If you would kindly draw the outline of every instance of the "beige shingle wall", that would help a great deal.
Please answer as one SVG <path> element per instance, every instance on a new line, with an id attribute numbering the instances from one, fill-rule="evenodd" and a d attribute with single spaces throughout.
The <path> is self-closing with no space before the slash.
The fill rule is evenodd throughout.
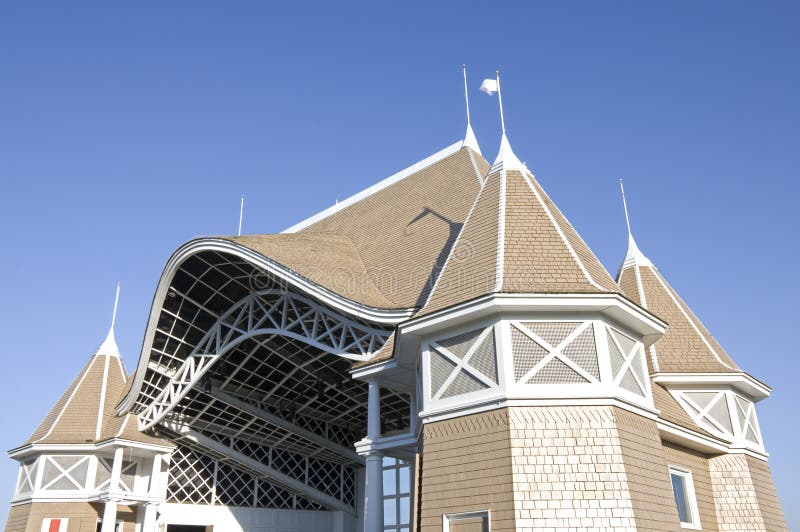
<path id="1" fill-rule="evenodd" d="M 736 531 L 740 532 L 762 530 L 779 531 L 788 530 L 774 491 L 774 486 L 766 464 L 741 454 L 735 455 L 722 455 L 709 459 L 709 465 L 716 506 L 717 518 L 720 531 Z"/>
<path id="2" fill-rule="evenodd" d="M 655 421 L 615 407 L 613 411 L 615 417 L 626 475 L 638 531 L 651 531 L 680 530 L 679 520 L 671 488 L 665 451 Z"/>
<path id="3" fill-rule="evenodd" d="M 715 531 L 719 530 L 716 513 L 712 483 L 709 469 L 708 456 L 684 447 L 665 442 L 664 449 L 668 465 L 675 466 L 691 471 L 695 491 L 702 530 L 707 531 Z"/>
<path id="4" fill-rule="evenodd" d="M 507 411 L 503 409 L 434 423 L 426 424 L 423 431 L 423 460 L 422 464 L 420 522 L 422 532 L 440 531 L 442 527 L 442 515 L 454 513 L 489 509 L 491 513 L 491 527 L 494 532 L 515 530 L 512 490 L 511 457 Z"/>
<path id="5" fill-rule="evenodd" d="M 784 514 L 776 491 L 774 482 L 767 462 L 748 456 L 747 462 L 750 469 L 759 503 L 759 505 L 765 525 L 768 530 L 787 530 L 787 526 Z"/>
<path id="6" fill-rule="evenodd" d="M 84 502 L 56 503 L 44 503 L 36 502 L 12 507 L 6 527 L 5 532 L 41 532 L 42 521 L 46 518 L 68 518 L 68 532 L 95 532 L 97 524 L 98 517 L 102 516 L 103 508 L 102 504 Z M 126 506 L 118 506 L 117 521 L 123 521 L 123 532 L 134 532 L 135 526 L 135 508 L 130 508 Z"/>
<path id="7" fill-rule="evenodd" d="M 654 422 L 612 407 L 555 407 L 513 408 L 510 413 L 517 530 L 523 531 L 546 530 L 561 531 L 601 528 L 605 530 L 678 530 L 677 512 L 669 503 L 671 499 L 660 442 Z"/>

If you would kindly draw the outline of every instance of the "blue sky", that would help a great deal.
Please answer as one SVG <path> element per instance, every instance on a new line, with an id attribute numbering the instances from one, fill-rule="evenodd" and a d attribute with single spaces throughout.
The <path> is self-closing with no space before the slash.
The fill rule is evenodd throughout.
<path id="1" fill-rule="evenodd" d="M 499 143 L 496 100 L 477 91 L 481 79 L 501 68 L 508 134 L 514 147 L 610 271 L 614 274 L 625 252 L 625 225 L 615 178 L 624 177 L 637 242 L 742 367 L 774 387 L 773 396 L 758 406 L 779 494 L 792 527 L 800 528 L 797 443 L 798 439 L 796 331 L 800 293 L 797 282 L 800 103 L 799 4 L 787 2 L 459 2 L 374 2 L 361 4 L 174 1 L 170 2 L 5 2 L 0 8 L 0 217 L 4 238 L 0 275 L 4 280 L 0 327 L 4 341 L 0 379 L 0 447 L 7 450 L 23 442 L 103 338 L 109 323 L 115 282 L 123 284 L 116 332 L 128 369 L 135 367 L 154 288 L 167 258 L 179 244 L 198 235 L 236 233 L 240 193 L 246 193 L 244 233 L 275 233 L 457 140 L 465 130 L 460 64 L 468 63 L 474 125 L 484 153 L 492 159 Z M 11 498 L 17 468 L 10 459 L 0 459 L 0 502 Z"/>

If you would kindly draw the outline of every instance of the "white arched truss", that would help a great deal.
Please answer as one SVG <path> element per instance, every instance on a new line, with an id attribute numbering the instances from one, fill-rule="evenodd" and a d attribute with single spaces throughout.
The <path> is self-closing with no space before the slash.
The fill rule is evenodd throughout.
<path id="1" fill-rule="evenodd" d="M 279 335 L 297 340 L 331 354 L 353 360 L 365 360 L 385 343 L 390 333 L 384 329 L 376 328 L 348 318 L 310 299 L 289 291 L 272 288 L 250 294 L 236 303 L 217 319 L 156 396 L 139 415 L 140 430 L 152 427 L 165 417 L 202 378 L 219 358 L 245 340 L 260 335 Z"/>

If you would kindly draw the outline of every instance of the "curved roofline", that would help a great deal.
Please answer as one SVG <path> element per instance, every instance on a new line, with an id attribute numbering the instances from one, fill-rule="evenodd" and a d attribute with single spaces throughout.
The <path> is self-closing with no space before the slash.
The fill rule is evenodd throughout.
<path id="1" fill-rule="evenodd" d="M 169 259 L 160 277 L 153 299 L 146 329 L 132 385 L 117 408 L 117 413 L 121 415 L 129 411 L 140 391 L 150 354 L 149 347 L 153 342 L 162 304 L 165 299 L 175 274 L 183 263 L 191 256 L 204 251 L 217 251 L 231 254 L 243 259 L 286 282 L 290 285 L 345 314 L 377 323 L 394 325 L 409 318 L 415 309 L 394 309 L 390 310 L 370 307 L 355 302 L 318 285 L 284 266 L 246 247 L 224 238 L 205 237 L 189 241 L 177 249 Z"/>

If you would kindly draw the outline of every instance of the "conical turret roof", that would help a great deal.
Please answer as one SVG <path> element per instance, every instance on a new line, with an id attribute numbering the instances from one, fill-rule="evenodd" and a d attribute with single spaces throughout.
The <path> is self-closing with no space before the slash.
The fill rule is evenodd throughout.
<path id="1" fill-rule="evenodd" d="M 102 344 L 93 354 L 25 444 L 78 444 L 93 443 L 115 438 L 147 443 L 164 445 L 164 441 L 138 431 L 135 417 L 131 414 L 120 416 L 115 415 L 115 408 L 127 390 L 129 383 L 115 338 L 113 325 Z"/>
<path id="2" fill-rule="evenodd" d="M 629 231 L 628 251 L 618 276 L 618 282 L 623 292 L 627 297 L 663 320 L 668 324 L 666 333 L 650 349 L 648 360 L 651 372 L 680 373 L 728 373 L 741 371 L 721 346 L 683 300 L 661 274 L 655 266 L 640 250 Z"/>
<path id="3" fill-rule="evenodd" d="M 544 191 L 535 178 L 513 153 L 505 135 L 503 135 L 499 154 L 462 228 L 422 313 L 429 313 L 491 293 L 561 294 L 619 292 L 619 288 L 577 232 Z"/>

